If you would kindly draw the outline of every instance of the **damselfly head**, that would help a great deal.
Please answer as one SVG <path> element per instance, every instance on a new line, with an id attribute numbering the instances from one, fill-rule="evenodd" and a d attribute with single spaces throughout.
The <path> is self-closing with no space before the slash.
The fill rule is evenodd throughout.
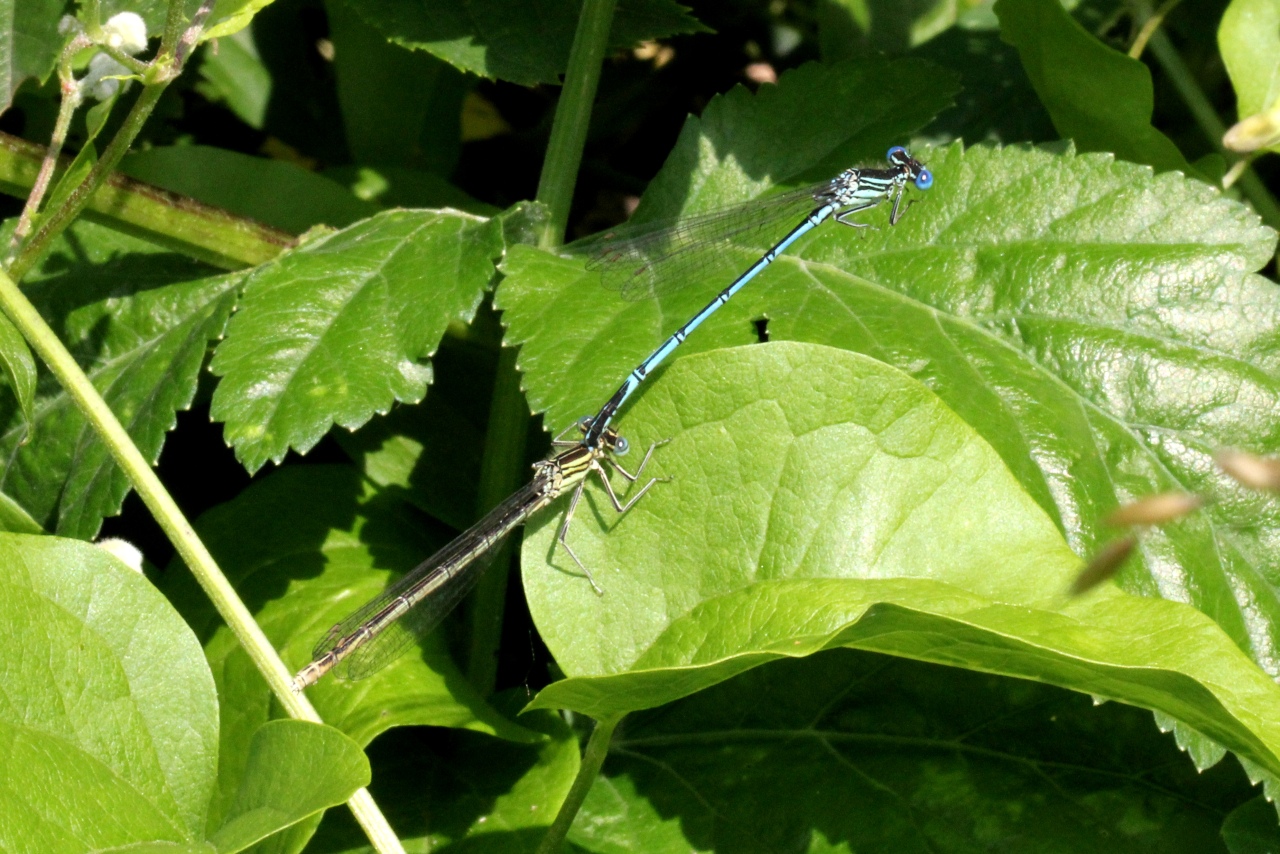
<path id="1" fill-rule="evenodd" d="M 928 190 L 933 184 L 933 174 L 919 161 L 912 157 L 906 149 L 900 146 L 894 146 L 887 152 L 887 158 L 894 166 L 905 168 L 909 177 L 919 190 Z"/>

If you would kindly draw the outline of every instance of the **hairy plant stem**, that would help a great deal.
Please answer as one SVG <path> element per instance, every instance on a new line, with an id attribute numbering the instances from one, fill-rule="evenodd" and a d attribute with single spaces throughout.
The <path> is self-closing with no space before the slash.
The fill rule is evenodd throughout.
<path id="1" fill-rule="evenodd" d="M 539 247 L 548 248 L 558 245 L 563 241 L 595 96 L 608 41 L 616 0 L 584 0 L 548 144 L 548 149 L 537 192 L 537 200 L 548 207 L 550 214 L 539 238 Z"/>
<path id="2" fill-rule="evenodd" d="M 294 242 L 294 236 L 251 220 L 115 173 L 92 195 L 83 213 L 118 230 L 137 235 L 223 269 L 235 270 L 269 261 Z M 22 198 L 30 192 L 46 159 L 45 148 L 0 132 L 0 191 Z M 59 165 L 65 167 L 71 160 L 63 156 Z"/>
<path id="3" fill-rule="evenodd" d="M 86 206 L 94 192 L 114 170 L 140 131 L 168 84 L 164 82 L 145 86 L 135 102 L 119 131 L 84 180 L 68 196 L 62 205 L 49 213 L 37 232 L 22 248 L 8 268 L 9 275 L 16 281 L 20 281 L 47 249 L 54 239 L 64 231 Z"/>
<path id="4" fill-rule="evenodd" d="M 537 849 L 537 854 L 554 854 L 562 848 L 568 832 L 605 760 L 614 731 L 625 715 L 614 715 L 598 720 L 585 748 L 577 775 L 553 823 Z"/>
<path id="5" fill-rule="evenodd" d="M 57 117 L 49 146 L 10 240 L 5 260 L 6 267 L 11 267 L 21 245 L 29 233 L 50 184 L 72 119 L 82 100 L 79 88 L 73 79 L 62 83 L 62 96 Z"/>

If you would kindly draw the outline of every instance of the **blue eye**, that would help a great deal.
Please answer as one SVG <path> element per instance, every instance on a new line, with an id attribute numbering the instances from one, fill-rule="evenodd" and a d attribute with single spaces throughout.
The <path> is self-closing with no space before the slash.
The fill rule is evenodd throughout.
<path id="1" fill-rule="evenodd" d="M 618 436 L 612 452 L 617 456 L 622 456 L 627 454 L 629 450 L 629 442 L 624 437 Z"/>
<path id="2" fill-rule="evenodd" d="M 933 177 L 930 171 L 922 168 L 913 181 L 920 190 L 928 190 L 932 185 L 933 181 Z"/>
<path id="3" fill-rule="evenodd" d="M 904 155 L 907 155 L 906 149 L 901 146 L 893 146 L 887 151 L 886 159 L 893 161 L 896 154 L 900 153 Z"/>

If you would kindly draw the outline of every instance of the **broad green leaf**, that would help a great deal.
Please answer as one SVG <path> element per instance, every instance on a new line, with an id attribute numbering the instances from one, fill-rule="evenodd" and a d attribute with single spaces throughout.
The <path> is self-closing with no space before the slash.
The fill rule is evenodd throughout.
<path id="1" fill-rule="evenodd" d="M 581 849 L 606 854 L 704 851 L 1083 852 L 1224 852 L 1218 833 L 1225 812 L 1250 795 L 1248 781 L 1233 762 L 1201 775 L 1168 738 L 1155 731 L 1147 714 L 1116 703 L 1095 706 L 1089 698 L 1042 685 L 850 651 L 834 651 L 802 660 L 775 662 L 672 705 L 628 718 L 615 737 L 604 775 L 596 781 L 569 837 Z"/>
<path id="2" fill-rule="evenodd" d="M 25 292 L 88 374 L 147 460 L 157 459 L 166 433 L 175 424 L 176 412 L 190 405 L 209 342 L 220 335 L 235 301 L 236 277 L 209 277 L 209 268 L 137 239 L 82 220 L 68 230 L 24 280 Z M 94 537 L 104 517 L 117 513 L 130 487 L 103 444 L 50 375 L 40 379 L 32 433 L 38 439 L 22 445 L 27 428 L 11 399 L 2 400 L 0 451 L 6 463 L 0 473 L 0 488 L 45 529 L 80 538 Z"/>
<path id="3" fill-rule="evenodd" d="M 10 663 L 4 669 L 0 717 L 6 785 L 0 810 L 3 835 L 21 850 L 51 854 L 95 850 L 213 852 L 203 840 L 217 774 L 242 768 L 229 821 L 211 838 L 219 852 L 231 852 L 346 798 L 368 780 L 368 766 L 358 746 L 330 727 L 289 721 L 258 728 L 244 758 L 220 749 L 216 690 L 198 643 L 189 628 L 149 582 L 101 549 L 70 539 L 0 534 L 0 625 L 4 626 Z"/>
<path id="4" fill-rule="evenodd" d="M 353 430 L 376 414 L 388 412 L 394 403 L 421 401 L 431 377 L 429 359 L 449 323 L 471 319 L 493 274 L 493 260 L 502 250 L 497 222 L 446 211 L 391 211 L 307 244 L 254 271 L 245 280 L 243 301 L 215 355 L 211 369 L 223 377 L 213 397 L 211 416 L 226 423 L 225 435 L 245 467 L 254 472 L 268 460 L 281 461 L 290 447 L 304 454 L 335 424 Z"/>
<path id="5" fill-rule="evenodd" d="M 328 0 L 325 6 L 335 53 L 334 69 L 346 140 L 356 163 L 416 168 L 447 176 L 454 171 L 461 147 L 462 99 L 471 86 L 466 75 L 429 53 L 412 51 L 391 42 L 362 19 L 353 6 L 341 0 Z"/>
<path id="6" fill-rule="evenodd" d="M 754 197 L 779 184 L 827 180 L 849 166 L 873 157 L 881 162 L 889 145 L 902 143 L 950 104 L 957 87 L 956 75 L 929 62 L 912 59 L 888 61 L 877 59 L 828 65 L 810 64 L 782 75 L 777 85 L 753 94 L 740 86 L 710 103 L 699 118 L 689 118 L 671 155 L 642 198 L 634 220 L 641 221 L 701 212 Z M 832 112 L 832 102 L 843 106 Z"/>
<path id="7" fill-rule="evenodd" d="M 0 364 L 16 401 L 23 420 L 28 429 L 34 419 L 34 408 L 37 374 L 34 358 L 24 338 L 8 318 L 0 313 Z M 24 440 L 30 436 L 23 436 Z"/>
<path id="8" fill-rule="evenodd" d="M 832 0 L 816 8 L 820 28 L 819 37 L 824 61 L 840 60 L 867 54 L 901 54 L 930 40 L 952 27 L 972 3 L 958 4 L 951 0 L 922 0 L 904 3 L 899 0 Z"/>
<path id="9" fill-rule="evenodd" d="M 481 216 L 491 216 L 500 212 L 498 208 L 477 200 L 441 176 L 430 172 L 382 165 L 375 166 L 338 166 L 324 170 L 323 175 L 346 186 L 359 198 L 387 207 L 408 207 L 453 208 Z"/>
<path id="10" fill-rule="evenodd" d="M 1081 566 L 1052 523 L 985 441 L 922 385 L 876 360 L 832 348 L 783 342 L 699 354 L 679 360 L 648 389 L 624 420 L 636 448 L 667 435 L 675 438 L 657 451 L 651 474 L 670 477 L 619 521 L 593 485 L 570 533 L 571 546 L 606 592 L 597 596 L 563 553 L 546 565 L 560 519 L 552 512 L 541 517 L 525 538 L 525 588 L 534 622 L 568 678 L 543 689 L 532 706 L 572 708 L 595 717 L 668 703 L 770 660 L 847 646 L 1044 682 L 1165 712 L 1273 775 L 1280 770 L 1280 688 L 1250 661 L 1212 621 L 1188 605 L 1122 593 L 1112 585 L 1079 600 L 1065 594 Z"/>
<path id="11" fill-rule="evenodd" d="M 496 348 L 446 335 L 432 362 L 437 367 L 429 393 L 421 405 L 398 408 L 353 433 L 339 432 L 333 437 L 371 482 L 384 489 L 392 488 L 419 509 L 459 531 L 469 527 L 480 515 L 477 490 L 497 360 Z"/>
<path id="12" fill-rule="evenodd" d="M 1059 3 L 1045 0 L 998 0 L 994 9 L 1000 20 L 1002 38 L 1019 49 L 1023 66 L 1063 139 L 1072 139 L 1081 150 L 1112 152 L 1119 158 L 1152 166 L 1158 171 L 1178 170 L 1190 175 L 1198 175 L 1171 140 L 1150 124 L 1154 101 L 1150 72 L 1144 64 L 1104 45 L 1075 22 Z"/>
<path id="13" fill-rule="evenodd" d="M 1228 815 L 1222 826 L 1222 838 L 1231 854 L 1269 854 L 1280 849 L 1280 828 L 1277 824 L 1276 809 L 1265 797 L 1259 797 L 1239 807 Z"/>
<path id="14" fill-rule="evenodd" d="M 375 776 L 370 790 L 409 851 L 468 850 L 527 852 L 535 850 L 568 792 L 579 765 L 579 740 L 559 717 L 545 711 L 523 716 L 523 721 L 550 737 L 535 744 L 519 744 L 464 730 L 397 730 L 377 739 L 368 749 Z M 331 810 L 317 831 L 312 847 L 321 851 L 371 852 L 365 836 L 346 810 Z"/>
<path id="15" fill-rule="evenodd" d="M 44 528 L 29 515 L 23 507 L 7 495 L 0 493 L 0 531 L 11 533 L 34 534 L 40 534 L 45 533 Z"/>
<path id="16" fill-rule="evenodd" d="M 1280 2 L 1276 0 L 1233 0 L 1224 14 L 1218 30 L 1218 44 L 1236 95 L 1238 119 L 1242 120 L 1263 113 L 1273 113 L 1280 105 Z M 1273 145 L 1270 150 L 1280 150 L 1280 145 Z M 1272 125 L 1280 123 L 1280 119 L 1273 119 Z"/>
<path id="17" fill-rule="evenodd" d="M 130 176 L 286 231 L 300 234 L 313 226 L 322 224 L 340 228 L 377 213 L 379 206 L 355 197 L 349 190 L 336 182 L 290 163 L 249 156 L 221 148 L 185 145 L 153 148 L 128 154 L 122 162 L 121 170 Z"/>
<path id="18" fill-rule="evenodd" d="M 880 230 L 827 227 L 777 263 L 689 338 L 680 353 L 756 340 L 755 319 L 768 318 L 769 337 L 827 344 L 866 353 L 920 378 L 982 435 L 1080 553 L 1089 555 L 1114 534 L 1098 521 L 1119 503 L 1146 494 L 1177 489 L 1207 494 L 1214 502 L 1197 517 L 1146 536 L 1120 581 L 1130 591 L 1190 602 L 1208 614 L 1270 673 L 1280 673 L 1273 651 L 1280 642 L 1280 604 L 1272 579 L 1280 566 L 1268 545 L 1280 532 L 1280 512 L 1267 498 L 1242 491 L 1213 468 L 1211 453 L 1224 445 L 1272 453 L 1280 444 L 1274 413 L 1280 396 L 1273 332 L 1280 323 L 1280 292 L 1255 273 L 1274 253 L 1275 237 L 1249 211 L 1201 184 L 1096 155 L 1056 156 L 1041 151 L 956 147 L 916 153 L 930 165 L 936 184 L 892 229 L 879 211 L 869 218 Z M 660 301 L 623 306 L 591 284 L 580 263 L 517 248 L 503 265 L 508 277 L 500 293 L 511 343 L 519 343 L 531 405 L 558 426 L 595 407 L 653 346 L 704 303 L 719 280 Z M 725 249 L 725 277 L 749 263 L 760 249 Z"/>
<path id="19" fill-rule="evenodd" d="M 0 674 L 0 729 L 5 783 L 0 810 L 3 837 L 23 850 L 53 854 L 90 851 L 157 839 L 189 844 L 199 842 L 216 769 L 218 716 L 213 684 L 191 631 L 146 580 L 97 547 L 64 539 L 0 534 L 0 609 L 7 653 Z"/>
<path id="20" fill-rule="evenodd" d="M 198 71 L 201 80 L 193 87 L 209 101 L 223 103 L 242 121 L 254 129 L 262 130 L 273 87 L 271 75 L 259 55 L 251 29 L 244 29 L 236 34 L 220 39 L 216 51 L 208 50 L 201 53 Z"/>
<path id="21" fill-rule="evenodd" d="M 11 104 L 13 95 L 26 79 L 33 78 L 43 81 L 54 69 L 63 41 L 58 32 L 58 24 L 64 10 L 63 0 L 0 0 L 0 67 L 0 112 L 7 110 Z"/>
<path id="22" fill-rule="evenodd" d="M 224 822 L 209 838 L 220 854 L 231 854 L 309 815 L 344 802 L 358 789 L 368 784 L 370 777 L 369 764 L 359 746 L 331 727 L 296 720 L 279 720 L 265 723 L 256 730 L 249 746 L 246 770 Z"/>
<path id="23" fill-rule="evenodd" d="M 561 0 L 548 4 L 494 0 L 359 0 L 353 7 L 386 38 L 405 47 L 426 51 L 464 71 L 492 79 L 502 79 L 526 86 L 557 83 L 566 66 L 581 4 Z M 708 31 L 688 13 L 687 9 L 672 0 L 620 0 L 609 39 L 611 48 L 626 48 L 645 40 Z"/>
<path id="24" fill-rule="evenodd" d="M 1039 99 L 1013 48 L 1001 40 L 997 31 L 955 27 L 913 52 L 914 56 L 960 72 L 961 84 L 954 107 L 944 111 L 924 130 L 924 135 L 933 138 L 995 141 L 1008 143 L 1049 141 L 1058 138 L 1051 119 Z"/>
<path id="25" fill-rule="evenodd" d="M 410 569 L 440 546 L 452 535 L 424 524 L 424 517 L 389 491 L 373 495 L 358 470 L 333 466 L 286 467 L 260 480 L 232 500 L 202 515 L 196 529 L 264 631 L 289 664 L 298 669 L 310 660 L 312 649 L 331 626 L 385 587 L 395 572 Z M 466 728 L 518 741 L 536 740 L 536 734 L 514 724 L 490 708 L 459 673 L 447 651 L 444 637 L 437 631 L 419 652 L 410 651 L 374 678 L 353 683 L 327 678 L 308 691 L 324 719 L 363 746 L 388 728 L 415 725 Z M 186 570 L 176 563 L 164 576 L 164 589 L 204 644 L 224 711 L 219 788 L 210 812 L 211 827 L 219 826 L 233 803 L 254 732 L 279 712 L 267 685 Z M 305 839 L 313 828 L 306 823 L 290 832 Z"/>

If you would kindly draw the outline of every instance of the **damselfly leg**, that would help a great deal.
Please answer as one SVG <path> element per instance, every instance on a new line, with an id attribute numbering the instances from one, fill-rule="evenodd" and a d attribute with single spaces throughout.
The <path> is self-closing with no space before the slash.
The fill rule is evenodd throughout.
<path id="1" fill-rule="evenodd" d="M 552 548 L 553 555 L 557 544 L 563 547 L 584 574 L 597 595 L 603 595 L 604 591 L 595 580 L 591 572 L 575 553 L 567 541 L 567 533 L 586 484 L 585 478 L 575 489 Z M 625 504 L 619 500 L 608 478 L 605 469 L 597 462 L 593 462 L 592 470 L 599 478 L 614 508 L 619 515 L 625 514 L 644 496 L 655 483 L 669 481 L 671 478 L 652 478 L 634 495 L 629 497 Z M 638 481 L 656 448 L 668 443 L 670 439 L 664 439 L 651 444 L 635 473 L 631 473 L 610 457 L 603 458 L 632 484 Z M 582 424 L 590 423 L 588 418 L 578 423 Z"/>

